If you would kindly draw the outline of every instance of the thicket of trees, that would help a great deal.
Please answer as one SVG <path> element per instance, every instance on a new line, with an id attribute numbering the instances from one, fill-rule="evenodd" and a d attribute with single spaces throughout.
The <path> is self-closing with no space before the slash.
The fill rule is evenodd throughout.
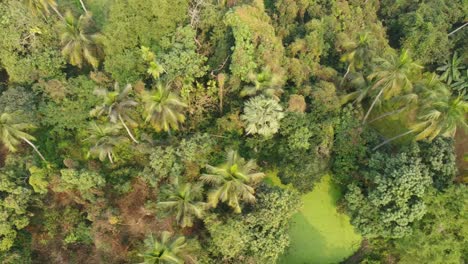
<path id="1" fill-rule="evenodd" d="M 292 216 L 300 209 L 300 194 L 312 191 L 316 182 L 329 171 L 344 195 L 339 204 L 369 245 L 359 261 L 367 263 L 458 263 L 468 262 L 466 223 L 466 171 L 456 169 L 456 134 L 467 128 L 467 6 L 464 0 L 393 1 L 389 0 L 272 0 L 190 0 L 79 0 L 3 0 L 0 4 L 0 259 L 1 263 L 275 263 L 290 244 L 288 231 Z M 268 185 L 262 180 L 275 170 L 283 183 L 293 185 L 290 190 Z"/>

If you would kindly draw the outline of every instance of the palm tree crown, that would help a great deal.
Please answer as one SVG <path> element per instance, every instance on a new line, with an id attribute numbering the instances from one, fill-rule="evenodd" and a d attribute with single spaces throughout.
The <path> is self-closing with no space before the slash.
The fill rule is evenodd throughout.
<path id="1" fill-rule="evenodd" d="M 158 203 L 158 206 L 168 209 L 176 216 L 177 223 L 182 227 L 189 227 L 193 226 L 193 222 L 194 218 L 202 218 L 206 207 L 206 203 L 200 201 L 203 197 L 203 185 L 200 183 L 193 184 L 189 183 L 182 184 L 176 183 L 169 187 L 166 193 L 166 199 Z"/>
<path id="2" fill-rule="evenodd" d="M 50 9 L 54 10 L 55 13 L 62 19 L 64 19 L 62 15 L 58 10 L 57 8 L 57 4 L 55 0 L 26 0 L 25 2 L 26 4 L 33 13 L 38 14 L 36 13 L 41 13 L 50 14 Z"/>
<path id="3" fill-rule="evenodd" d="M 90 124 L 89 132 L 91 136 L 86 139 L 92 143 L 93 145 L 89 151 L 89 155 L 97 157 L 103 162 L 107 157 L 112 164 L 115 159 L 114 148 L 119 145 L 123 143 L 128 141 L 128 138 L 124 137 L 120 135 L 121 126 L 118 124 L 113 124 L 99 125 L 94 122 Z"/>
<path id="4" fill-rule="evenodd" d="M 110 122 L 114 123 L 120 122 L 125 128 L 128 134 L 135 143 L 139 142 L 135 139 L 127 125 L 126 122 L 130 123 L 132 126 L 136 126 L 138 124 L 130 117 L 130 109 L 138 105 L 138 103 L 129 97 L 133 87 L 129 84 L 121 91 L 118 83 L 115 83 L 114 87 L 114 91 L 109 91 L 106 89 L 99 89 L 95 90 L 95 94 L 103 98 L 103 103 L 92 110 L 90 114 L 93 116 L 99 116 L 106 115 L 109 119 Z"/>
<path id="5" fill-rule="evenodd" d="M 381 96 L 385 101 L 399 95 L 402 93 L 411 91 L 413 87 L 412 82 L 412 78 L 421 67 L 413 61 L 409 55 L 407 50 L 403 50 L 399 57 L 393 53 L 388 60 L 383 58 L 377 59 L 378 65 L 373 73 L 369 75 L 369 79 L 370 79 L 375 81 L 369 92 L 376 91 L 372 96 L 374 99 L 365 116 L 363 121 L 365 122 L 376 103 L 381 101 Z"/>
<path id="6" fill-rule="evenodd" d="M 419 132 L 416 136 L 416 140 L 426 139 L 433 140 L 436 136 L 441 135 L 445 137 L 454 137 L 457 127 L 468 128 L 466 119 L 466 115 L 468 112 L 468 104 L 461 96 L 455 97 L 446 97 L 442 96 L 426 107 L 423 108 L 422 113 L 418 118 L 419 122 L 410 127 L 412 131 Z"/>
<path id="7" fill-rule="evenodd" d="M 69 58 L 70 64 L 77 66 L 81 68 L 85 60 L 87 62 L 95 68 L 97 68 L 99 64 L 98 55 L 100 52 L 100 48 L 96 43 L 101 34 L 97 33 L 89 33 L 92 23 L 92 16 L 90 12 L 80 16 L 77 20 L 70 12 L 67 12 L 65 16 L 64 23 L 62 26 L 61 43 L 63 47 L 62 52 L 63 56 Z"/>
<path id="8" fill-rule="evenodd" d="M 0 113 L 0 142 L 4 144 L 9 151 L 13 152 L 17 152 L 17 146 L 23 141 L 32 147 L 44 162 L 45 159 L 36 146 L 31 142 L 37 140 L 33 136 L 23 131 L 33 129 L 36 127 L 34 125 L 27 123 L 19 122 L 15 121 L 18 120 L 18 115 L 15 113 Z"/>
<path id="9" fill-rule="evenodd" d="M 145 121 L 150 123 L 157 132 L 164 131 L 169 131 L 172 129 L 176 130 L 179 128 L 179 124 L 185 122 L 185 116 L 181 113 L 183 108 L 187 107 L 175 93 L 171 92 L 169 88 L 161 83 L 158 83 L 155 89 L 151 91 L 144 91 L 142 94 L 142 100 L 144 103 Z"/>
<path id="10" fill-rule="evenodd" d="M 214 185 L 214 187 L 208 194 L 208 201 L 211 206 L 216 207 L 218 203 L 218 201 L 227 202 L 229 206 L 233 208 L 236 213 L 240 213 L 241 211 L 239 200 L 249 203 L 254 203 L 256 199 L 254 195 L 255 192 L 254 187 L 266 174 L 257 171 L 258 168 L 254 160 L 250 160 L 247 162 L 242 158 L 238 154 L 236 151 L 231 150 L 227 152 L 226 162 L 217 168 L 209 165 L 205 166 L 210 174 L 204 174 L 199 178 L 204 182 Z"/>
<path id="11" fill-rule="evenodd" d="M 171 233 L 164 231 L 161 236 L 160 240 L 155 240 L 152 234 L 145 241 L 146 251 L 142 254 L 139 255 L 144 258 L 143 264 L 184 264 L 184 255 L 186 255 L 187 245 L 185 237 L 181 236 L 173 238 Z"/>

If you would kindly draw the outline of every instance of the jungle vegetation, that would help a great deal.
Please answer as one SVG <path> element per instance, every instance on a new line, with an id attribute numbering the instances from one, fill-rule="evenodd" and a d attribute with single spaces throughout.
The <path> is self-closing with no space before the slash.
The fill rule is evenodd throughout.
<path id="1" fill-rule="evenodd" d="M 320 237 L 299 235 L 291 227 L 302 213 L 310 218 L 321 214 L 319 200 L 322 194 L 327 201 L 327 216 L 346 220 L 363 241 L 343 263 L 466 263 L 468 259 L 467 173 L 468 51 L 468 2 L 461 0 L 130 0 L 0 0 L 0 263 L 12 263 L 288 263 L 288 250 L 321 244 Z M 327 188 L 333 190 L 333 198 L 325 198 Z M 309 196 L 326 177 L 326 184 Z M 321 263 L 311 255 L 307 263 Z M 270 183 L 273 173 L 277 184 Z"/>

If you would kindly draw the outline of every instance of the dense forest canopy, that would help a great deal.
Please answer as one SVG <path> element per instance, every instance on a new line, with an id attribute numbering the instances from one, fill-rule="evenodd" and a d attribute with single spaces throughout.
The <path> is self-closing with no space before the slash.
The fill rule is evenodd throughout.
<path id="1" fill-rule="evenodd" d="M 338 257 L 345 263 L 464 263 L 468 261 L 467 171 L 468 51 L 468 2 L 460 0 L 122 0 L 2 0 L 0 6 L 0 263 L 296 263 L 286 256 L 303 253 L 291 251 L 292 242 L 314 245 L 320 237 L 312 236 L 294 242 L 290 232 L 308 196 L 325 176 L 337 194 L 332 214 L 345 215 L 362 241 L 359 251 Z M 318 258 L 310 257 L 306 263 L 323 263 Z M 311 210 L 310 215 L 322 215 Z"/>

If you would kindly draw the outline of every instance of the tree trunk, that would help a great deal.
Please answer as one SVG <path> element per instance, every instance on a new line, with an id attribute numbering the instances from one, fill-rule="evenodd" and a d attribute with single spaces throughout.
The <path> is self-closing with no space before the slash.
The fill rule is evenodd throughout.
<path id="1" fill-rule="evenodd" d="M 464 24 L 448 34 L 448 36 L 449 36 L 455 33 L 463 28 L 468 25 L 468 22 Z"/>
<path id="2" fill-rule="evenodd" d="M 21 139 L 31 146 L 44 162 L 47 162 L 43 156 L 39 151 L 35 145 L 27 139 L 23 137 L 21 137 Z"/>
<path id="3" fill-rule="evenodd" d="M 386 140 L 372 149 L 372 151 L 374 151 L 381 147 L 382 146 L 394 140 L 402 137 L 406 135 L 410 134 L 414 132 L 413 130 L 410 130 L 406 132 L 398 135 L 389 139 Z"/>
<path id="4" fill-rule="evenodd" d="M 399 113 L 406 109 L 406 107 L 404 107 L 400 109 L 394 111 L 388 112 L 380 116 L 369 121 L 368 124 L 372 123 L 373 122 L 381 119 L 394 114 Z"/>
<path id="5" fill-rule="evenodd" d="M 351 65 L 350 63 L 349 66 L 348 65 L 347 70 L 344 76 L 343 77 L 342 81 L 340 83 L 340 88 L 342 86 L 346 78 L 349 73 Z"/>
<path id="6" fill-rule="evenodd" d="M 365 123 L 376 103 L 382 94 L 384 90 L 384 88 L 382 88 L 372 103 L 365 116 L 363 120 L 363 124 Z"/>
<path id="7" fill-rule="evenodd" d="M 113 164 L 112 154 L 109 152 L 108 151 L 108 155 L 107 155 L 111 164 Z"/>
<path id="8" fill-rule="evenodd" d="M 125 123 L 123 119 L 120 114 L 118 116 L 120 121 L 121 121 L 122 124 L 125 128 L 128 134 L 132 140 L 133 141 L 138 144 L 139 142 L 135 139 L 130 130 Z"/>
<path id="9" fill-rule="evenodd" d="M 84 0 L 80 0 L 81 5 L 86 14 L 88 14 L 88 12 L 83 1 Z"/>

